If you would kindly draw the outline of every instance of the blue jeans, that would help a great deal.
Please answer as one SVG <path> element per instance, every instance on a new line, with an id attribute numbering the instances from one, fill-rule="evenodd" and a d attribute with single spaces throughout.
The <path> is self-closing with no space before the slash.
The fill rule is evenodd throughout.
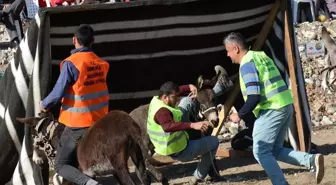
<path id="1" fill-rule="evenodd" d="M 178 105 L 178 107 L 182 112 L 183 113 L 182 116 L 181 121 L 186 122 L 188 122 L 193 121 L 189 119 L 192 118 L 196 118 L 198 112 L 196 104 L 191 98 L 187 97 L 182 97 Z"/>
<path id="2" fill-rule="evenodd" d="M 283 173 L 278 164 L 277 160 L 294 165 L 301 165 L 306 167 L 311 168 L 313 164 L 313 155 L 303 152 L 295 151 L 295 150 L 283 147 L 284 142 L 286 133 L 292 120 L 293 114 L 293 105 L 291 104 L 280 109 L 274 110 L 261 110 L 254 124 L 253 133 L 253 153 L 255 158 L 264 169 L 271 181 L 273 185 L 288 185 Z"/>
<path id="3" fill-rule="evenodd" d="M 193 174 L 196 178 L 200 179 L 204 179 L 208 174 L 209 170 L 212 166 L 212 162 L 215 158 L 216 153 L 219 145 L 219 141 L 217 137 L 215 136 L 208 136 L 195 140 L 189 140 L 188 143 L 187 147 L 182 151 L 176 155 L 172 156 L 171 157 L 175 160 L 181 161 L 184 162 L 190 161 L 197 157 L 197 156 L 202 155 L 201 160 L 198 164 L 197 168 L 194 172 Z M 209 151 L 210 149 L 211 153 Z"/>

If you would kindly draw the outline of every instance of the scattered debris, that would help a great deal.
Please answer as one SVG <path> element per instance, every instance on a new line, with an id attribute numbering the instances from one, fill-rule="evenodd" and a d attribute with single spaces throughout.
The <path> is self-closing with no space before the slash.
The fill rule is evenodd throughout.
<path id="1" fill-rule="evenodd" d="M 320 73 L 326 66 L 325 59 L 326 55 L 322 56 L 316 56 L 308 57 L 306 53 L 306 44 L 313 41 L 321 41 L 321 32 L 322 26 L 325 26 L 330 33 L 332 37 L 336 37 L 336 32 L 332 30 L 336 30 L 336 21 L 330 21 L 326 22 L 310 22 L 312 23 L 305 22 L 297 25 L 295 31 L 297 38 L 301 61 L 305 80 L 306 84 L 306 90 L 310 108 L 310 114 L 313 126 L 327 125 L 336 123 L 336 119 L 334 115 L 333 115 L 336 111 L 336 101 L 335 103 L 336 94 L 323 90 L 323 77 Z M 324 53 L 327 54 L 327 51 Z"/>

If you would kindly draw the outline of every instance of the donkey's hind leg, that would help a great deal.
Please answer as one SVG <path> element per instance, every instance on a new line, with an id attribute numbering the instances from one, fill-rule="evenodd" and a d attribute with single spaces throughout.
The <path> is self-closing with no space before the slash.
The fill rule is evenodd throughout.
<path id="1" fill-rule="evenodd" d="M 138 145 L 133 143 L 131 147 L 129 152 L 132 160 L 135 166 L 135 171 L 138 177 L 142 182 L 145 185 L 149 185 L 151 184 L 151 180 L 148 173 L 147 172 L 143 155 L 141 154 L 141 150 L 139 146 Z"/>
<path id="2" fill-rule="evenodd" d="M 116 176 L 115 176 L 117 180 L 119 180 L 120 185 L 136 185 L 131 178 L 129 171 L 124 167 L 126 166 L 115 166 L 116 174 Z"/>
<path id="3" fill-rule="evenodd" d="M 133 181 L 128 170 L 127 160 L 126 153 L 128 152 L 120 152 L 116 155 L 118 156 L 111 156 L 110 158 L 110 162 L 114 168 L 116 172 L 116 174 L 114 174 L 116 179 L 119 180 L 119 184 L 122 185 L 136 185 Z"/>

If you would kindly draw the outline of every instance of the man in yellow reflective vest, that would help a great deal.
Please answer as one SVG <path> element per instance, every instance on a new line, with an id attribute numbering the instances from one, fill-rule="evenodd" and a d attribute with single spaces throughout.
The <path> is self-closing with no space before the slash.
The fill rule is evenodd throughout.
<path id="1" fill-rule="evenodd" d="M 220 177 L 217 170 L 212 167 L 215 157 L 216 152 L 219 145 L 219 141 L 217 137 L 213 136 L 208 136 L 193 140 L 189 140 L 186 130 L 191 129 L 200 130 L 204 132 L 208 129 L 209 125 L 208 121 L 195 122 L 193 123 L 182 119 L 183 115 L 188 112 L 184 112 L 188 109 L 192 109 L 192 100 L 187 96 L 180 101 L 179 108 L 175 108 L 179 95 L 197 91 L 196 87 L 192 85 L 186 85 L 178 87 L 177 85 L 171 82 L 167 82 L 160 87 L 159 96 L 154 96 L 150 103 L 150 106 L 148 111 L 147 130 L 151 141 L 155 148 L 155 152 L 161 155 L 169 156 L 176 160 L 185 162 L 193 160 L 196 156 L 203 155 L 200 162 L 194 173 L 194 177 L 189 183 L 193 185 L 201 181 L 208 175 L 212 178 L 210 180 L 221 181 L 226 179 Z"/>
<path id="2" fill-rule="evenodd" d="M 314 172 L 317 183 L 320 183 L 324 175 L 324 157 L 320 154 L 310 154 L 283 147 L 286 132 L 292 122 L 293 112 L 293 97 L 291 92 L 282 77 L 273 60 L 267 56 L 263 51 L 250 51 L 245 40 L 240 33 L 231 33 L 224 39 L 224 43 L 227 54 L 231 59 L 233 63 L 240 64 L 239 72 L 240 82 L 240 86 L 245 103 L 238 113 L 230 115 L 231 122 L 239 122 L 248 113 L 252 111 L 256 117 L 253 129 L 253 152 L 255 159 L 259 162 L 266 172 L 273 185 L 288 185 L 283 173 L 278 165 L 277 160 L 294 165 L 300 165 L 305 166 Z"/>

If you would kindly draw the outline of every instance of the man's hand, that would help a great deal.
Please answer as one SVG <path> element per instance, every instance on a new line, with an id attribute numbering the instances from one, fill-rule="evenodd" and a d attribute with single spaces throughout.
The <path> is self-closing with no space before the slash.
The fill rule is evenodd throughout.
<path id="1" fill-rule="evenodd" d="M 4 4 L 3 9 L 4 10 L 9 7 L 10 4 Z"/>
<path id="2" fill-rule="evenodd" d="M 191 123 L 191 128 L 197 130 L 199 130 L 203 132 L 206 132 L 210 124 L 208 121 L 200 121 L 202 122 Z"/>
<path id="3" fill-rule="evenodd" d="M 42 101 L 40 103 L 40 108 L 42 112 L 47 112 L 47 110 L 43 108 Z"/>
<path id="4" fill-rule="evenodd" d="M 191 96 L 189 96 L 193 99 L 197 97 L 197 89 L 194 85 L 190 84 L 189 83 L 189 88 L 191 92 Z"/>
<path id="5" fill-rule="evenodd" d="M 235 123 L 239 123 L 240 119 L 241 120 L 238 115 L 237 113 L 234 113 L 230 115 L 230 120 Z"/>

